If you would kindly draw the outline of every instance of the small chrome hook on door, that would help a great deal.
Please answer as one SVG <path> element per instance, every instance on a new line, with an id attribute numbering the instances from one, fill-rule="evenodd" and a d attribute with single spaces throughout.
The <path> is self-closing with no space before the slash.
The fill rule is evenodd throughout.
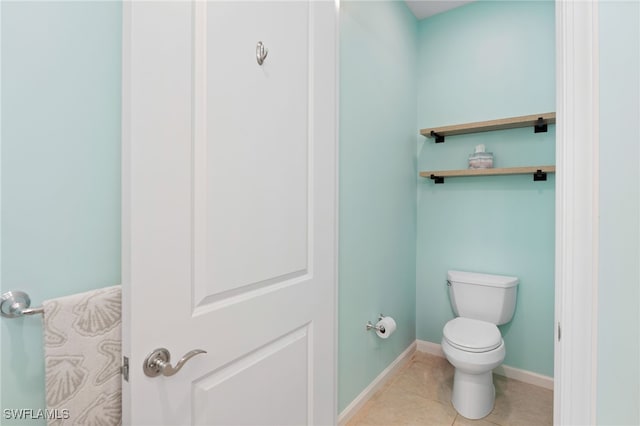
<path id="1" fill-rule="evenodd" d="M 258 65 L 262 65 L 268 54 L 268 49 L 266 49 L 262 41 L 257 42 L 256 51 L 256 58 Z"/>
<path id="2" fill-rule="evenodd" d="M 164 348 L 160 348 L 155 350 L 146 357 L 143 364 L 143 370 L 145 375 L 149 377 L 156 377 L 160 375 L 167 376 L 171 376 L 175 374 L 183 367 L 186 362 L 198 354 L 207 353 L 206 351 L 198 349 L 190 351 L 182 357 L 174 368 L 170 363 L 170 352 Z"/>

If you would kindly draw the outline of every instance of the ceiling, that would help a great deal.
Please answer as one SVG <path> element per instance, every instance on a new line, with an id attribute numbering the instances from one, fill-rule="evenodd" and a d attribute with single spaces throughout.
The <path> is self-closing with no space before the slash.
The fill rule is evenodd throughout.
<path id="1" fill-rule="evenodd" d="M 405 0 L 406 3 L 411 10 L 418 19 L 423 19 L 449 10 L 470 3 L 475 0 Z"/>

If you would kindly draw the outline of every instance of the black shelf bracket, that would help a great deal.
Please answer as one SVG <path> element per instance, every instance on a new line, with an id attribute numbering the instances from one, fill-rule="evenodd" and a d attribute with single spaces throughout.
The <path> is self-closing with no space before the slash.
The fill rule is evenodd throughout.
<path id="1" fill-rule="evenodd" d="M 534 133 L 538 133 L 547 132 L 548 130 L 547 124 L 545 120 L 541 117 L 539 117 L 536 122 L 534 126 Z"/>
<path id="2" fill-rule="evenodd" d="M 547 179 L 547 173 L 542 171 L 539 168 L 533 175 L 533 181 L 546 181 Z"/>
<path id="3" fill-rule="evenodd" d="M 430 177 L 434 182 L 436 184 L 443 184 L 444 182 L 444 177 L 440 176 L 437 176 L 433 174 L 431 174 Z"/>
<path id="4" fill-rule="evenodd" d="M 435 143 L 444 143 L 445 141 L 445 136 L 437 133 L 435 131 L 431 130 L 430 135 L 435 138 Z"/>

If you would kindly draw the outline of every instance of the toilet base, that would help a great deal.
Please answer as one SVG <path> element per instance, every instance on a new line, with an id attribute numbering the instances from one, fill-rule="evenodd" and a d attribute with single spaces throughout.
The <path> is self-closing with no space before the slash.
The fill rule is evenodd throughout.
<path id="1" fill-rule="evenodd" d="M 495 388 L 493 382 L 492 370 L 479 374 L 469 374 L 456 369 L 454 375 L 453 389 L 451 402 L 458 413 L 468 419 L 479 419 L 485 417 L 493 410 L 495 399 Z"/>

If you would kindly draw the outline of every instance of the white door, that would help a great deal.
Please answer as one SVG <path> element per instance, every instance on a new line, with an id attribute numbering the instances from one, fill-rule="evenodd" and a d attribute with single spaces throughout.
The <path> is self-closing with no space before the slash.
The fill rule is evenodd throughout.
<path id="1" fill-rule="evenodd" d="M 123 355 L 129 358 L 129 381 L 123 381 L 123 424 L 274 425 L 333 424 L 336 419 L 336 61 L 337 11 L 334 2 L 124 2 L 123 73 Z M 192 357 L 174 376 L 147 377 L 143 372 L 144 357 L 159 347 L 169 349 L 173 368 L 183 355 L 196 348 L 207 352 Z M 262 66 L 257 63 L 256 46 L 261 40 L 268 52 Z"/>

